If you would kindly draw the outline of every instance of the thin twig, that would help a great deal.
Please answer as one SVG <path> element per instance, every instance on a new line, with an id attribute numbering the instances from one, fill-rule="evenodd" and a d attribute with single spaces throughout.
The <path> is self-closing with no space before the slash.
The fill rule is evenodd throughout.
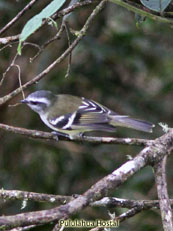
<path id="1" fill-rule="evenodd" d="M 19 86 L 21 90 L 23 98 L 25 98 L 24 92 L 22 87 L 21 74 L 21 70 L 19 65 L 15 64 L 15 62 L 18 56 L 19 56 L 18 53 L 16 53 L 12 61 L 6 70 L 3 74 L 2 78 L 0 82 L 0 87 L 1 87 L 5 79 L 7 73 L 12 67 L 16 67 L 18 71 L 18 74 Z M 38 48 L 39 47 L 38 45 L 33 43 L 26 42 L 24 43 L 23 44 L 21 49 L 23 49 L 24 46 L 29 45 L 33 46 Z M 8 46 L 10 46 L 10 44 L 6 45 L 3 48 L 3 49 Z M 10 105 L 8 106 L 12 106 L 14 105 Z"/>
<path id="2" fill-rule="evenodd" d="M 19 20 L 22 15 L 23 17 L 24 13 L 26 13 L 27 10 L 30 10 L 34 3 L 35 3 L 39 0 L 31 0 L 17 15 L 7 24 L 0 30 L 0 34 L 4 33 L 6 30 L 10 28 L 13 24 L 17 22 L 17 20 Z"/>
<path id="3" fill-rule="evenodd" d="M 40 226 L 38 225 L 28 225 L 30 226 L 18 227 L 13 229 L 7 230 L 10 231 L 24 231 L 29 230 L 33 228 Z"/>
<path id="4" fill-rule="evenodd" d="M 12 60 L 12 61 L 6 70 L 3 74 L 2 78 L 0 82 L 0 87 L 1 87 L 5 78 L 7 73 L 11 68 L 11 67 L 15 66 L 16 68 L 15 62 L 18 56 L 18 53 L 16 53 L 13 59 Z M 18 71 L 21 69 L 17 67 Z"/>
<path id="5" fill-rule="evenodd" d="M 120 215 L 115 217 L 118 222 L 118 223 L 123 221 L 134 216 L 139 213 L 145 210 L 145 209 L 147 209 L 142 206 L 138 206 L 134 207 L 125 212 Z M 89 230 L 92 231 L 100 231 L 104 230 L 100 227 L 96 227 L 96 228 Z"/>
<path id="6" fill-rule="evenodd" d="M 52 230 L 53 231 L 62 231 L 66 228 L 65 227 L 64 225 L 60 226 L 59 223 L 57 223 Z"/>
<path id="7" fill-rule="evenodd" d="M 4 44 L 5 45 L 19 40 L 20 34 L 16 35 L 6 37 L 0 38 L 0 44 Z"/>
<path id="8" fill-rule="evenodd" d="M 22 46 L 21 50 L 22 49 L 26 46 L 29 45 L 34 47 L 38 49 L 39 50 L 40 50 L 40 46 L 38 44 L 29 42 L 23 42 Z"/>
<path id="9" fill-rule="evenodd" d="M 46 132 L 35 130 L 31 130 L 24 128 L 11 126 L 4 124 L 0 123 L 0 129 L 2 129 L 5 131 L 11 132 L 17 134 L 24 135 L 30 138 L 44 139 L 49 140 L 60 141 L 58 140 L 70 141 L 77 141 L 88 142 L 98 144 L 102 143 L 109 144 L 122 144 L 131 145 L 142 146 L 146 146 L 153 143 L 155 141 L 151 140 L 134 138 L 124 138 L 104 137 L 100 137 L 82 136 L 77 137 L 76 135 L 75 139 L 71 140 L 68 138 L 63 136 L 59 136 L 57 140 L 57 135 L 47 132 Z"/>
<path id="10" fill-rule="evenodd" d="M 144 210 L 141 206 L 141 208 L 136 207 L 131 209 L 130 209 L 126 212 L 125 212 L 115 218 L 119 221 L 120 222 L 121 222 L 128 218 L 135 216 L 136 214 Z"/>
<path id="11" fill-rule="evenodd" d="M 90 231 L 105 231 L 105 228 L 103 227 L 96 227 L 89 230 Z"/>
<path id="12" fill-rule="evenodd" d="M 63 54 L 59 57 L 52 63 L 43 71 L 31 80 L 22 86 L 22 89 L 25 89 L 35 83 L 39 81 L 53 69 L 58 64 L 64 60 L 69 54 L 78 44 L 86 34 L 87 30 L 88 32 L 89 27 L 92 23 L 92 22 L 98 13 L 101 11 L 105 4 L 108 0 L 102 0 L 98 6 L 96 7 L 88 18 L 82 29 L 80 31 L 77 38 L 74 40 L 70 47 L 67 48 Z M 13 97 L 17 95 L 21 92 L 21 88 L 20 87 L 18 88 L 9 94 L 5 96 L 0 98 L 0 105 L 1 105 L 12 99 Z"/>
<path id="13" fill-rule="evenodd" d="M 7 200 L 28 200 L 37 202 L 58 203 L 64 204 L 80 196 L 81 195 L 75 195 L 77 194 L 70 196 L 58 195 L 50 194 L 38 193 L 25 191 L 15 190 L 9 190 L 1 189 L 0 192 L 0 198 L 6 201 Z M 112 197 L 105 197 L 100 200 L 94 202 L 89 205 L 92 207 L 98 207 L 113 208 L 115 207 L 128 208 L 130 209 L 136 207 L 144 209 L 160 209 L 159 200 L 133 200 L 120 198 Z M 170 202 L 172 206 L 173 204 L 173 199 L 170 199 Z"/>
<path id="14" fill-rule="evenodd" d="M 4 46 L 0 48 L 0 52 L 6 48 L 9 47 L 11 48 L 12 46 L 13 45 L 19 42 L 12 42 L 12 43 L 5 45 Z"/>
<path id="15" fill-rule="evenodd" d="M 50 194 L 38 193 L 25 191 L 15 190 L 7 190 L 1 189 L 0 192 L 0 198 L 6 201 L 7 200 L 28 200 L 38 202 L 42 202 L 57 203 L 64 204 L 76 198 L 77 196 L 78 195 L 70 196 L 56 195 Z"/>
<path id="16" fill-rule="evenodd" d="M 76 3 L 72 5 L 70 5 L 66 8 L 56 13 L 52 16 L 52 19 L 55 20 L 64 16 L 67 15 L 72 12 L 76 9 L 80 8 L 84 6 L 90 5 L 94 3 L 99 2 L 98 0 L 87 0 L 83 1 L 79 1 Z"/>
<path id="17" fill-rule="evenodd" d="M 64 9 L 63 10 L 58 12 L 54 15 L 51 18 L 55 20 L 56 19 L 60 18 L 67 14 L 69 14 L 69 13 L 74 11 L 74 10 L 82 7 L 85 6 L 93 4 L 96 1 L 94 0 L 86 0 L 82 2 L 77 2 L 77 3 Z M 0 44 L 4 44 L 5 45 L 12 42 L 17 41 L 19 40 L 20 34 L 12 36 L 11 36 L 0 38 Z M 44 20 L 41 27 L 47 23 L 47 22 L 48 21 Z"/>
<path id="18" fill-rule="evenodd" d="M 22 88 L 21 74 L 21 70 L 19 65 L 15 64 L 12 65 L 18 69 L 18 74 L 19 86 L 20 86 L 23 98 L 24 100 L 25 96 L 24 92 Z"/>
<path id="19" fill-rule="evenodd" d="M 65 28 L 63 23 L 62 23 L 59 30 L 55 36 L 47 41 L 40 47 L 38 53 L 37 51 L 36 55 L 33 56 L 35 57 L 30 58 L 30 62 L 32 63 L 44 50 L 49 44 L 56 40 L 60 39 L 61 36 L 64 30 L 64 28 Z"/>
<path id="20" fill-rule="evenodd" d="M 68 65 L 67 70 L 65 75 L 65 79 L 66 78 L 69 76 L 71 67 L 72 52 L 72 50 L 69 54 L 68 59 Z M 70 33 L 68 27 L 68 22 L 64 20 L 63 22 L 64 22 L 66 34 L 67 36 L 68 44 L 69 48 L 71 44 L 70 36 Z"/>
<path id="21" fill-rule="evenodd" d="M 105 197 L 100 200 L 97 201 L 92 204 L 91 205 L 91 206 L 96 207 L 100 207 L 113 208 L 115 207 L 128 208 L 130 209 L 136 207 L 144 209 L 153 209 L 153 208 L 157 209 L 161 208 L 159 206 L 159 200 L 133 200 L 120 198 L 112 197 Z M 173 200 L 172 198 L 171 203 L 173 206 Z"/>

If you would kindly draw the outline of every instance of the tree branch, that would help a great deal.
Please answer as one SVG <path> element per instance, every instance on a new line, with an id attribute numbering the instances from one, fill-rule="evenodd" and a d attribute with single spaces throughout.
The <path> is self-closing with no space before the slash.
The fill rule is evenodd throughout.
<path id="1" fill-rule="evenodd" d="M 76 195 L 72 196 L 55 195 L 51 194 L 45 194 L 41 193 L 29 192 L 17 190 L 7 190 L 1 189 L 0 192 L 0 198 L 4 200 L 29 200 L 37 202 L 42 202 L 57 203 L 64 204 L 72 200 L 77 197 Z"/>
<path id="2" fill-rule="evenodd" d="M 39 225 L 32 225 L 28 226 L 20 227 L 8 230 L 9 231 L 24 231 L 29 230 L 38 226 Z"/>
<path id="3" fill-rule="evenodd" d="M 79 32 L 77 37 L 70 46 L 66 49 L 64 53 L 51 64 L 43 71 L 31 80 L 26 83 L 21 87 L 18 88 L 9 94 L 5 96 L 0 98 L 0 105 L 1 105 L 7 102 L 12 99 L 12 98 L 18 94 L 23 90 L 40 80 L 52 70 L 58 64 L 64 60 L 77 45 L 86 34 L 87 30 L 88 32 L 89 27 L 96 16 L 103 8 L 107 1 L 108 0 L 102 0 L 93 11 L 89 17 L 88 18 L 82 29 Z"/>
<path id="4" fill-rule="evenodd" d="M 160 208 L 159 204 L 159 200 L 133 200 L 120 198 L 112 197 L 105 197 L 100 200 L 97 201 L 92 204 L 90 204 L 94 207 L 101 207 L 112 208 L 116 207 L 127 208 L 131 209 L 135 207 L 142 210 L 153 209 L 158 209 Z M 172 206 L 173 204 L 173 199 L 170 200 L 171 204 Z"/>
<path id="5" fill-rule="evenodd" d="M 74 11 L 75 10 L 84 6 L 86 6 L 92 4 L 94 4 L 92 3 L 96 1 L 94 0 L 86 0 L 82 2 L 79 2 L 60 11 L 59 11 L 52 16 L 51 18 L 54 20 L 55 20 L 64 16 L 65 15 L 69 14 L 69 13 Z M 0 44 L 4 44 L 5 45 L 19 40 L 20 34 L 12 36 L 11 36 L 0 38 Z M 45 25 L 47 22 L 48 21 L 44 20 L 41 27 Z"/>
<path id="6" fill-rule="evenodd" d="M 168 133 L 159 138 L 155 140 L 154 144 L 150 144 L 149 146 L 145 148 L 132 160 L 128 161 L 119 168 L 115 170 L 110 174 L 99 181 L 83 194 L 66 204 L 52 209 L 39 211 L 35 212 L 23 213 L 17 215 L 9 216 L 0 216 L 0 228 L 3 228 L 4 230 L 16 227 L 28 226 L 33 224 L 37 225 L 38 224 L 44 224 L 50 222 L 55 221 L 66 218 L 82 210 L 92 203 L 102 198 L 108 194 L 111 190 L 115 190 L 128 179 L 132 176 L 138 171 L 145 166 L 151 164 L 159 162 L 164 156 L 168 155 L 172 151 L 173 145 L 173 129 L 170 129 Z"/>
<path id="7" fill-rule="evenodd" d="M 23 128 L 11 126 L 5 124 L 1 124 L 0 122 L 0 129 L 4 130 L 5 131 L 26 136 L 30 138 L 33 138 L 50 140 L 59 141 L 57 140 L 68 141 L 81 141 L 93 143 L 98 144 L 102 143 L 113 144 L 124 144 L 128 145 L 145 146 L 150 144 L 153 143 L 153 140 L 140 139 L 136 138 L 124 138 L 104 137 L 99 137 L 83 136 L 75 137 L 75 139 L 71 140 L 72 139 L 62 136 L 58 136 L 54 134 L 49 132 L 45 132 L 36 130 L 31 130 Z"/>
<path id="8" fill-rule="evenodd" d="M 31 0 L 17 15 L 7 24 L 0 30 L 0 34 L 4 33 L 4 32 L 8 29 L 18 20 L 19 20 L 20 17 L 24 15 L 24 12 L 25 14 L 27 10 L 30 10 L 34 3 L 35 3 L 39 0 Z"/>
<path id="9" fill-rule="evenodd" d="M 75 195 L 77 194 L 70 196 L 58 195 L 50 194 L 38 193 L 25 191 L 15 190 L 9 190 L 1 189 L 0 192 L 0 198 L 6 201 L 13 200 L 28 200 L 43 203 L 41 202 L 53 203 L 57 203 L 64 204 L 80 196 L 81 195 Z M 153 209 L 160 209 L 159 200 L 133 200 L 120 198 L 112 197 L 105 197 L 100 200 L 94 202 L 89 205 L 92 207 L 99 207 L 112 208 L 116 207 L 127 208 L 131 209 L 135 207 L 142 210 Z M 170 199 L 170 202 L 172 206 L 173 204 L 173 199 Z"/>
<path id="10" fill-rule="evenodd" d="M 0 44 L 6 45 L 12 42 L 18 41 L 19 39 L 20 34 L 17 35 L 9 36 L 8 37 L 0 38 Z"/>
<path id="11" fill-rule="evenodd" d="M 157 189 L 159 201 L 161 213 L 162 221 L 164 229 L 164 231 L 172 231 L 173 229 L 173 218 L 172 213 L 170 200 L 168 194 L 167 188 L 166 173 L 166 164 L 167 156 L 165 156 L 162 160 L 155 165 L 155 177 Z"/>
<path id="12" fill-rule="evenodd" d="M 42 45 L 41 46 L 39 49 L 40 50 L 36 53 L 37 54 L 33 56 L 35 57 L 30 58 L 30 62 L 34 62 L 32 61 L 35 60 L 44 50 L 49 44 L 56 40 L 60 39 L 61 36 L 65 28 L 64 24 L 62 23 L 59 30 L 55 36 L 47 41 Z"/>
<path id="13" fill-rule="evenodd" d="M 140 211 L 145 210 L 141 207 L 142 208 L 138 207 L 133 207 L 135 208 L 130 209 L 126 212 L 125 212 L 115 218 L 118 220 L 120 221 L 118 222 L 121 222 L 127 219 L 128 218 L 135 216 L 136 214 L 142 212 Z"/>
<path id="14" fill-rule="evenodd" d="M 138 156 L 124 164 L 119 168 L 98 182 L 82 195 L 65 205 L 51 209 L 35 212 L 24 213 L 13 216 L 4 216 L 0 217 L 0 228 L 7 229 L 20 226 L 26 226 L 34 224 L 44 224 L 53 221 L 65 218 L 87 207 L 90 203 L 102 198 L 104 196 L 112 189 L 114 190 L 136 172 L 143 167 L 144 167 L 147 162 L 146 156 L 145 148 Z"/>
<path id="15" fill-rule="evenodd" d="M 168 18 L 162 17 L 164 16 L 159 16 L 155 14 L 151 10 L 149 13 L 149 10 L 147 11 L 141 8 L 139 4 L 139 7 L 138 4 L 133 5 L 132 6 L 133 2 L 121 0 L 108 0 L 111 2 L 121 6 L 127 9 L 128 10 L 140 15 L 145 16 L 155 21 L 161 22 L 164 23 L 173 24 L 173 20 Z"/>

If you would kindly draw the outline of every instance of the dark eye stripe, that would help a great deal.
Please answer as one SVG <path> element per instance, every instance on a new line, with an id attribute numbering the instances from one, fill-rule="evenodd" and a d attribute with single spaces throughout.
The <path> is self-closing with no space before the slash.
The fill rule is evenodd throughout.
<path id="1" fill-rule="evenodd" d="M 30 101 L 31 104 L 36 105 L 38 104 L 38 102 L 32 101 Z"/>
<path id="2" fill-rule="evenodd" d="M 44 105 L 46 103 L 35 101 L 30 101 L 30 104 L 35 105 Z"/>

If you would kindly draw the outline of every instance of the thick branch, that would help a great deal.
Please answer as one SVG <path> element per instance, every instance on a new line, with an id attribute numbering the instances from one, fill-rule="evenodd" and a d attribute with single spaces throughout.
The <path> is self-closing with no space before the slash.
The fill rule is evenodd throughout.
<path id="1" fill-rule="evenodd" d="M 34 212 L 24 213 L 18 215 L 10 216 L 4 216 L 0 217 L 0 228 L 7 229 L 15 227 L 32 225 L 33 224 L 43 224 L 61 219 L 66 218 L 75 213 L 85 208 L 92 203 L 102 198 L 108 194 L 112 190 L 114 190 L 132 176 L 138 171 L 146 165 L 156 163 L 160 161 L 163 157 L 171 152 L 173 145 L 173 128 L 168 133 L 159 138 L 155 140 L 155 143 L 150 145 L 142 150 L 134 159 L 127 162 L 107 176 L 100 180 L 82 195 L 70 202 L 65 205 L 62 205 L 53 209 Z"/>
<path id="2" fill-rule="evenodd" d="M 0 129 L 17 134 L 23 135 L 28 137 L 31 138 L 43 139 L 50 140 L 59 141 L 57 140 L 72 141 L 80 141 L 93 143 L 100 144 L 98 143 L 117 144 L 123 144 L 130 145 L 145 146 L 150 144 L 154 141 L 152 140 L 141 139 L 135 138 L 123 138 L 105 137 L 99 137 L 83 136 L 75 137 L 75 139 L 71 140 L 70 139 L 63 136 L 58 136 L 52 133 L 35 130 L 31 130 L 23 128 L 11 126 L 5 124 L 1 124 L 0 122 Z"/>
<path id="3" fill-rule="evenodd" d="M 164 231 L 172 231 L 173 229 L 173 218 L 172 213 L 170 200 L 168 194 L 167 188 L 166 173 L 166 164 L 167 156 L 165 156 L 160 162 L 155 165 L 155 177 L 157 189 L 160 206 L 161 213 L 163 226 L 164 227 Z"/>
<path id="4" fill-rule="evenodd" d="M 139 155 L 132 160 L 129 161 L 113 172 L 98 182 L 82 195 L 65 205 L 60 206 L 53 209 L 35 212 L 24 213 L 14 216 L 4 216 L 0 217 L 0 228 L 7 229 L 15 227 L 36 224 L 42 224 L 57 220 L 62 219 L 71 215 L 83 209 L 91 203 L 101 198 L 107 194 L 111 189 L 115 189 L 141 168 L 144 167 L 147 162 L 146 153 L 146 147 Z"/>

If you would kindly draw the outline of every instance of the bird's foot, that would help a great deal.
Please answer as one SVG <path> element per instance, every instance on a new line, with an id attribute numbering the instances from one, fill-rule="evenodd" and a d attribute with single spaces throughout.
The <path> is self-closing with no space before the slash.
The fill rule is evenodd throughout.
<path id="1" fill-rule="evenodd" d="M 63 133 L 56 131 L 52 131 L 51 133 L 56 136 L 56 140 L 59 141 L 59 137 L 62 136 L 60 137 L 70 138 L 68 134 Z"/>
<path id="2" fill-rule="evenodd" d="M 80 132 L 79 134 L 79 138 L 81 138 L 81 140 L 84 136 L 84 132 Z"/>
<path id="3" fill-rule="evenodd" d="M 84 132 L 80 132 L 80 133 L 73 135 L 69 135 L 69 136 L 71 140 L 76 140 L 74 139 L 78 140 L 82 140 L 82 139 L 84 136 Z"/>

